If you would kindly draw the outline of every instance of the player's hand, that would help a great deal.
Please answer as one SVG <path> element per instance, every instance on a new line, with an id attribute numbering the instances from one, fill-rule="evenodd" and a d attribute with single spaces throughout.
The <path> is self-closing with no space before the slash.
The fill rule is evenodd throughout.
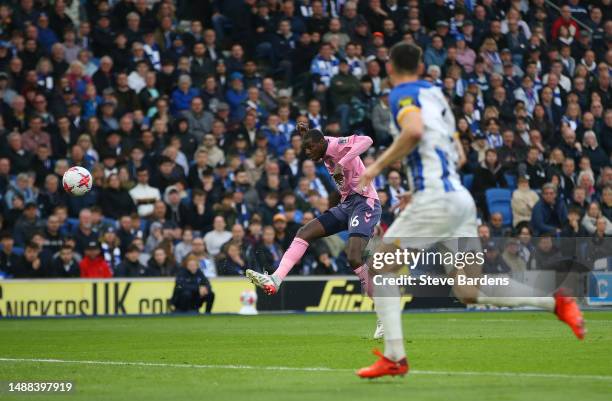
<path id="1" fill-rule="evenodd" d="M 199 293 L 202 298 L 208 294 L 208 290 L 207 287 L 203 286 L 200 286 L 199 289 Z"/>
<path id="2" fill-rule="evenodd" d="M 379 168 L 376 167 L 376 162 L 367 168 L 362 174 L 359 181 L 358 188 L 361 188 L 362 191 L 365 192 L 374 179 L 380 172 Z"/>
<path id="3" fill-rule="evenodd" d="M 335 167 L 334 172 L 332 176 L 337 185 L 340 187 L 343 185 L 344 181 L 343 165 L 337 164 Z"/>

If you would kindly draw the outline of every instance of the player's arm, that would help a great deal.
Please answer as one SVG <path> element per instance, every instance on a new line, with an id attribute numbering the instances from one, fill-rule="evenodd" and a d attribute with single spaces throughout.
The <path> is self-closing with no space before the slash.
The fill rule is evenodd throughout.
<path id="1" fill-rule="evenodd" d="M 373 142 L 371 138 L 367 136 L 352 135 L 348 141 L 350 142 L 344 145 L 344 149 L 348 149 L 347 153 L 339 160 L 335 167 L 333 176 L 335 181 L 341 183 L 343 180 L 343 168 L 349 163 L 356 157 L 360 155 L 370 148 Z"/>
<path id="2" fill-rule="evenodd" d="M 350 144 L 344 145 L 346 150 L 348 147 L 348 152 L 339 160 L 338 164 L 344 166 L 348 164 L 352 160 L 366 151 L 373 144 L 373 140 L 367 136 L 352 135 L 349 140 Z"/>
<path id="3" fill-rule="evenodd" d="M 424 128 L 420 110 L 414 106 L 408 106 L 400 111 L 398 115 L 398 121 L 401 128 L 400 134 L 386 151 L 372 164 L 366 169 L 361 178 L 360 183 L 363 187 L 368 186 L 374 178 L 382 172 L 387 166 L 411 153 L 416 148 L 422 137 Z"/>

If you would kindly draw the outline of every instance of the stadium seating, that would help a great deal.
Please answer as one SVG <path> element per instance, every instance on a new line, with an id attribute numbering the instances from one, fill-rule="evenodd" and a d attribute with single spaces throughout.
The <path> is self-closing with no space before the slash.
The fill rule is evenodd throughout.
<path id="1" fill-rule="evenodd" d="M 473 185 L 474 175 L 475 174 L 464 174 L 462 178 L 462 183 L 464 187 L 471 191 Z"/>
<path id="2" fill-rule="evenodd" d="M 67 222 L 71 229 L 76 230 L 76 229 L 79 225 L 79 221 L 78 218 L 69 218 L 68 217 Z"/>
<path id="3" fill-rule="evenodd" d="M 118 228 L 118 221 L 114 219 L 103 217 L 102 222 L 104 226 Z"/>
<path id="4" fill-rule="evenodd" d="M 510 226 L 512 223 L 512 212 L 511 205 L 512 191 L 509 189 L 494 188 L 486 191 L 485 193 L 487 206 L 490 214 L 497 212 L 501 213 L 503 217 L 503 222 L 504 226 Z"/>
<path id="5" fill-rule="evenodd" d="M 517 178 L 515 175 L 511 174 L 504 174 L 504 177 L 506 181 L 508 189 L 515 190 L 517 187 Z"/>

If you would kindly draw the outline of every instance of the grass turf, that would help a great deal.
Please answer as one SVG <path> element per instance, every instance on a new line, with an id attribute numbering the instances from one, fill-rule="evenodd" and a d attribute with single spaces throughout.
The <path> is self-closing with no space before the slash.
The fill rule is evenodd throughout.
<path id="1" fill-rule="evenodd" d="M 472 313 L 409 313 L 404 315 L 404 328 L 409 359 L 414 373 L 402 378 L 390 378 L 368 381 L 358 379 L 350 370 L 373 363 L 374 357 L 368 351 L 383 344 L 369 339 L 375 324 L 374 314 L 274 315 L 250 317 L 238 316 L 17 320 L 0 322 L 0 358 L 16 358 L 138 362 L 161 364 L 223 365 L 227 367 L 133 366 L 65 363 L 0 361 L 0 380 L 6 388 L 6 381 L 71 380 L 76 383 L 74 393 L 62 395 L 8 394 L 4 388 L 0 395 L 3 400 L 50 399 L 65 400 L 271 400 L 466 400 L 609 400 L 612 393 L 612 312 L 591 312 L 586 314 L 589 333 L 585 342 L 578 342 L 569 329 L 549 314 L 536 312 Z M 306 367 L 327 367 L 333 370 L 318 371 L 228 368 L 227 365 Z M 512 375 L 481 375 L 476 372 L 504 372 Z M 528 375 L 524 373 L 551 374 L 547 376 Z M 458 374 L 445 372 L 475 372 Z"/>

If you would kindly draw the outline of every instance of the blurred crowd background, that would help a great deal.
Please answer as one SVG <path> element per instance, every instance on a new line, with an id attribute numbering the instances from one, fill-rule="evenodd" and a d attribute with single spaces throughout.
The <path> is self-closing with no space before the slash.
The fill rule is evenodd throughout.
<path id="1" fill-rule="evenodd" d="M 557 237 L 588 237 L 587 254 L 594 258 L 605 238 L 612 233 L 612 92 L 612 10 L 611 1 L 375 0 L 198 0 L 90 0 L 6 0 L 0 2 L 0 269 L 2 277 L 115 277 L 174 276 L 188 265 L 207 276 L 242 275 L 247 267 L 272 273 L 300 225 L 312 220 L 338 201 L 335 185 L 322 165 L 303 158 L 296 122 L 303 121 L 331 136 L 369 135 L 375 143 L 362 157 L 367 166 L 398 134 L 388 104 L 390 86 L 385 69 L 390 47 L 400 41 L 416 43 L 424 50 L 424 77 L 442 89 L 454 111 L 465 158 L 460 163 L 461 178 L 476 198 L 481 224 L 478 232 L 491 255 L 487 261 L 491 272 L 533 268 L 562 256 Z M 314 242 L 294 274 L 350 274 L 344 253 L 345 237 L 341 234 Z M 384 212 L 376 236 L 380 236 L 397 215 L 400 196 L 410 190 L 404 163 L 400 160 L 375 180 Z M 61 177 L 74 164 L 92 171 L 94 189 L 84 197 L 72 197 L 62 190 Z"/>

